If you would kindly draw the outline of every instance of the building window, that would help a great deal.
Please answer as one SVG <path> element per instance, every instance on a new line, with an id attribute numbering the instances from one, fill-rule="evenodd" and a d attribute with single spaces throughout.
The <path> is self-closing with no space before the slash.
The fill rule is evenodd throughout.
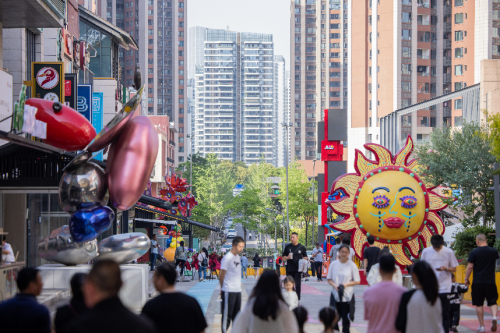
<path id="1" fill-rule="evenodd" d="M 411 74 L 411 64 L 402 64 L 402 74 L 409 75 Z"/>
<path id="2" fill-rule="evenodd" d="M 454 118 L 455 122 L 454 120 L 455 124 L 453 125 L 458 126 L 462 126 L 462 117 L 460 116 L 455 116 Z"/>
<path id="3" fill-rule="evenodd" d="M 153 115 L 154 113 L 154 107 L 148 107 L 148 115 Z"/>
<path id="4" fill-rule="evenodd" d="M 184 108 L 179 108 L 179 114 L 184 114 Z"/>
<path id="5" fill-rule="evenodd" d="M 402 29 L 402 39 L 405 40 L 411 40 L 411 30 L 406 29 Z"/>
<path id="6" fill-rule="evenodd" d="M 455 31 L 455 41 L 462 41 L 463 39 L 463 31 L 459 30 L 460 31 Z"/>
<path id="7" fill-rule="evenodd" d="M 461 65 L 455 65 L 455 75 L 463 75 L 463 66 Z"/>
<path id="8" fill-rule="evenodd" d="M 179 162 L 184 162 L 184 157 L 180 156 L 179 157 Z"/>
<path id="9" fill-rule="evenodd" d="M 153 35 L 153 29 L 148 29 L 148 35 Z"/>
<path id="10" fill-rule="evenodd" d="M 464 52 L 463 48 L 455 48 L 455 58 L 463 58 Z"/>
<path id="11" fill-rule="evenodd" d="M 463 0 L 455 0 L 455 7 L 463 6 Z"/>
<path id="12" fill-rule="evenodd" d="M 184 99 L 179 99 L 179 105 L 183 105 L 184 103 Z"/>
<path id="13" fill-rule="evenodd" d="M 411 82 L 407 81 L 402 81 L 401 84 L 401 88 L 403 92 L 411 92 Z"/>
<path id="14" fill-rule="evenodd" d="M 459 13 L 455 14 L 455 24 L 459 24 L 463 23 L 463 18 L 464 14 L 462 13 Z"/>
<path id="15" fill-rule="evenodd" d="M 153 84 L 154 83 L 154 79 L 152 78 L 148 78 L 148 84 Z"/>
<path id="16" fill-rule="evenodd" d="M 184 80 L 182 79 L 179 80 L 179 85 L 182 86 L 184 85 Z"/>
<path id="17" fill-rule="evenodd" d="M 495 20 L 500 20 L 500 10 L 493 10 L 493 12 L 492 19 Z M 499 2 L 496 1 L 492 1 L 497 3 Z"/>
<path id="18" fill-rule="evenodd" d="M 179 147 L 179 152 L 184 152 L 184 147 Z"/>
<path id="19" fill-rule="evenodd" d="M 148 39 L 148 45 L 154 45 L 154 39 Z"/>
<path id="20" fill-rule="evenodd" d="M 463 89 L 462 88 L 462 82 L 455 82 L 455 91 Z"/>
<path id="21" fill-rule="evenodd" d="M 411 47 L 402 47 L 402 57 L 409 58 L 411 58 Z"/>
<path id="22" fill-rule="evenodd" d="M 496 55 L 496 56 L 500 55 L 500 45 L 492 45 L 492 55 Z"/>
<path id="23" fill-rule="evenodd" d="M 184 51 L 179 51 L 179 56 L 184 56 Z"/>
<path id="24" fill-rule="evenodd" d="M 462 107 L 462 99 L 456 99 L 454 102 L 455 108 L 456 110 L 460 109 L 461 111 Z"/>
<path id="25" fill-rule="evenodd" d="M 402 22 L 405 23 L 411 23 L 411 13 L 409 12 L 402 12 Z"/>

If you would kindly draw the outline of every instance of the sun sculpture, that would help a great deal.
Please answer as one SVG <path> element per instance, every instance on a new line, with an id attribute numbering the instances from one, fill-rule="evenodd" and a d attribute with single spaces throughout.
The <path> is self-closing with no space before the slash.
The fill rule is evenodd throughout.
<path id="1" fill-rule="evenodd" d="M 327 203 L 335 213 L 343 217 L 342 221 L 329 225 L 334 229 L 345 232 L 352 233 L 351 243 L 358 257 L 362 259 L 362 252 L 367 243 L 367 237 L 371 235 L 375 237 L 375 246 L 380 247 L 389 246 L 399 265 L 412 264 L 404 248 L 413 256 L 417 256 L 420 248 L 430 246 L 430 239 L 433 233 L 443 235 L 445 227 L 437 212 L 443 209 L 447 206 L 437 194 L 432 191 L 433 187 L 419 178 L 418 173 L 420 168 L 416 160 L 407 161 L 413 149 L 413 141 L 409 135 L 405 145 L 394 157 L 385 147 L 375 144 L 367 144 L 363 146 L 375 155 L 376 161 L 369 160 L 358 150 L 356 150 L 355 165 L 356 173 L 343 175 L 334 182 Z"/>

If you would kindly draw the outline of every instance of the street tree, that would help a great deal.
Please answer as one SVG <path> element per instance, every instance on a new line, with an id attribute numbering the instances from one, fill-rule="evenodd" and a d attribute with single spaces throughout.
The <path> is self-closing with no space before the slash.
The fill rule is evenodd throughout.
<path id="1" fill-rule="evenodd" d="M 262 211 L 262 203 L 258 194 L 258 190 L 254 189 L 249 189 L 247 188 L 241 192 L 238 196 L 234 197 L 231 204 L 228 205 L 231 215 L 235 216 L 233 219 L 233 225 L 237 224 L 241 224 L 244 232 L 244 239 L 247 240 L 247 230 L 259 230 L 259 218 Z M 246 248 L 246 241 L 245 246 Z"/>
<path id="2" fill-rule="evenodd" d="M 465 215 L 461 220 L 463 226 L 476 225 L 481 222 L 486 225 L 492 222 L 494 217 L 493 193 L 487 189 L 493 186 L 493 178 L 492 173 L 494 169 L 495 157 L 491 152 L 492 146 L 491 134 L 487 124 L 465 123 L 461 128 L 453 129 L 445 127 L 441 129 L 437 128 L 432 132 L 430 143 L 418 146 L 416 150 L 416 155 L 422 168 L 422 176 L 435 186 L 443 185 L 455 191 L 456 195 L 444 200 L 457 215 Z"/>

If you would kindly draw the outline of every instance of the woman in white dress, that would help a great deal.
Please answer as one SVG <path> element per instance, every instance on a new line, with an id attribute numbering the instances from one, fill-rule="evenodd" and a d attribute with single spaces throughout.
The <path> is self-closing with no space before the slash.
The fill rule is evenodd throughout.
<path id="1" fill-rule="evenodd" d="M 438 293 L 439 290 L 436 276 L 430 265 L 424 261 L 419 261 L 413 266 L 412 279 L 416 289 L 404 293 L 402 297 L 396 321 L 396 329 L 404 333 L 444 333 L 442 322 L 442 305 Z"/>
<path id="2" fill-rule="evenodd" d="M 279 276 L 273 271 L 265 271 L 261 276 L 256 285 L 245 307 L 237 316 L 231 330 L 232 333 L 262 333 L 266 332 L 279 333 L 299 333 L 297 319 L 283 298 L 280 286 Z"/>
<path id="3" fill-rule="evenodd" d="M 379 263 L 373 265 L 367 277 L 367 281 L 370 286 L 372 286 L 382 281 L 382 278 L 379 271 Z M 400 267 L 396 264 L 395 267 L 396 270 L 393 276 L 393 282 L 401 286 L 402 286 L 403 282 L 402 275 Z M 388 247 L 384 247 L 380 252 L 378 258 L 379 258 L 385 255 L 392 255 L 389 248 Z"/>

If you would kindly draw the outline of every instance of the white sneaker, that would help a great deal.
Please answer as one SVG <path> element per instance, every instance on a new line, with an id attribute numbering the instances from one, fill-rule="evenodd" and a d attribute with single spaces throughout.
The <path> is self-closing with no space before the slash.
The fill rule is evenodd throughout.
<path id="1" fill-rule="evenodd" d="M 485 327 L 484 326 L 480 326 L 477 330 L 476 332 L 485 332 Z"/>

